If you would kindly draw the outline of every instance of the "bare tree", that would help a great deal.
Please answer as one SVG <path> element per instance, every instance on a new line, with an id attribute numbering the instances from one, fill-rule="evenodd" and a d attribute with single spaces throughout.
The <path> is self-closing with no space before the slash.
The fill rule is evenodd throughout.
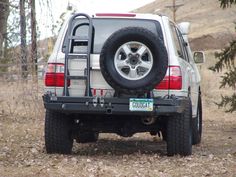
<path id="1" fill-rule="evenodd" d="M 9 0 L 0 0 L 0 57 L 2 57 L 4 53 L 3 54 L 4 48 L 3 43 L 4 45 L 4 40 L 8 39 L 7 38 L 7 21 L 9 14 Z"/>
<path id="2" fill-rule="evenodd" d="M 21 48 L 21 66 L 22 74 L 22 78 L 26 79 L 28 75 L 27 58 L 27 53 L 26 36 L 26 23 L 25 6 L 25 0 L 21 0 L 19 1 L 20 13 L 20 30 L 21 46 L 20 44 Z"/>
<path id="3" fill-rule="evenodd" d="M 31 56 L 32 68 L 32 72 L 33 76 L 37 76 L 37 36 L 36 25 L 36 21 L 35 4 L 35 0 L 31 0 L 30 2 L 31 12 Z M 36 80 L 35 77 L 34 79 Z"/>

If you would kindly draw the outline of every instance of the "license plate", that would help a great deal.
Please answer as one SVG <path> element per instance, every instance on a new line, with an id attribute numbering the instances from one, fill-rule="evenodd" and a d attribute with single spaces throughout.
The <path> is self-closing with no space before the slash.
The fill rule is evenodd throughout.
<path id="1" fill-rule="evenodd" d="M 129 103 L 129 110 L 132 111 L 143 111 L 147 112 L 149 111 L 153 111 L 153 99 L 142 99 L 130 98 Z"/>

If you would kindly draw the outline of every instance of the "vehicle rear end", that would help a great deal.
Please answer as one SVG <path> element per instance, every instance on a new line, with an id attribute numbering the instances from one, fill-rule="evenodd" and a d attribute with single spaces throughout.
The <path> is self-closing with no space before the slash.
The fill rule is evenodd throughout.
<path id="1" fill-rule="evenodd" d="M 45 93 L 43 97 L 46 110 L 45 137 L 47 153 L 70 153 L 74 138 L 79 142 L 96 142 L 99 133 L 116 133 L 125 137 L 131 136 L 135 133 L 140 132 L 149 132 L 153 135 L 161 134 L 165 141 L 167 137 L 167 121 L 170 116 L 183 113 L 188 100 L 184 97 L 176 97 L 170 93 L 182 90 L 182 76 L 181 69 L 177 61 L 170 61 L 165 28 L 161 16 L 155 15 L 121 14 L 98 14 L 91 16 L 84 14 L 76 14 L 67 21 L 62 28 L 52 54 L 49 59 L 45 75 Z M 189 152 L 179 152 L 183 155 L 189 155 Z"/>

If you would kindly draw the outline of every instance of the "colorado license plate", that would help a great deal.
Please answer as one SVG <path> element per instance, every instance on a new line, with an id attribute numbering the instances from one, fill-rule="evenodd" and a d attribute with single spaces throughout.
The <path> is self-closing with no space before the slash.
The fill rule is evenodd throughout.
<path id="1" fill-rule="evenodd" d="M 153 111 L 153 99 L 142 99 L 130 98 L 129 103 L 129 110 L 132 111 Z"/>

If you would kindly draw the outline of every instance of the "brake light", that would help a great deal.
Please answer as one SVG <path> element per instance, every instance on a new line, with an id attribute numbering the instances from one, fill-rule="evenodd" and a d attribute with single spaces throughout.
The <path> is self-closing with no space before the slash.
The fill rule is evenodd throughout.
<path id="1" fill-rule="evenodd" d="M 105 16 L 120 17 L 134 17 L 137 15 L 133 13 L 97 13 L 96 16 Z"/>
<path id="2" fill-rule="evenodd" d="M 45 74 L 45 78 L 44 83 L 45 81 L 45 86 L 52 87 L 64 87 L 64 64 L 60 63 L 49 63 L 47 67 L 47 70 Z M 70 80 L 68 80 L 67 85 L 70 86 Z"/>
<path id="3" fill-rule="evenodd" d="M 163 80 L 155 87 L 155 89 L 162 90 L 169 90 L 167 89 L 176 90 L 181 90 L 182 88 L 182 77 L 181 70 L 179 66 L 169 66 L 167 73 Z"/>

